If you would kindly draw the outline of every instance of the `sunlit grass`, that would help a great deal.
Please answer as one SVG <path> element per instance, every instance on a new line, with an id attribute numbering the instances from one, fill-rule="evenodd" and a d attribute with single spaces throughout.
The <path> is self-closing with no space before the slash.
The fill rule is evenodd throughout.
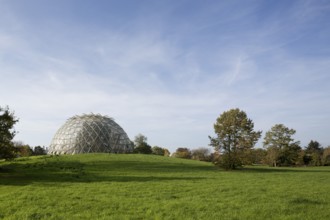
<path id="1" fill-rule="evenodd" d="M 188 160 L 148 155 L 85 154 L 72 156 L 47 156 L 24 158 L 11 162 L 0 162 L 0 219 L 330 219 L 330 167 L 304 168 L 284 168 L 250 167 L 235 171 L 224 171 L 215 167 L 210 163 Z"/>

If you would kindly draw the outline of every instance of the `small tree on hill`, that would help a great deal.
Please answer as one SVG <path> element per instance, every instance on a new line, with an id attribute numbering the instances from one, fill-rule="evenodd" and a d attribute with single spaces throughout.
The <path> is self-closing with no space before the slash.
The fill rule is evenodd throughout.
<path id="1" fill-rule="evenodd" d="M 173 152 L 173 157 L 188 159 L 191 159 L 191 151 L 187 148 L 177 148 L 176 152 L 174 154 Z"/>
<path id="2" fill-rule="evenodd" d="M 13 112 L 10 111 L 8 107 L 4 108 L 0 108 L 0 159 L 10 159 L 14 157 L 15 157 L 15 150 L 13 146 L 12 140 L 17 132 L 14 130 L 14 126 L 18 121 Z"/>
<path id="3" fill-rule="evenodd" d="M 169 157 L 171 154 L 169 150 L 165 148 L 164 149 L 164 156 Z"/>
<path id="4" fill-rule="evenodd" d="M 137 134 L 139 135 L 135 136 L 134 143 L 135 147 L 134 148 L 134 153 L 147 154 L 151 154 L 152 152 L 151 146 L 147 144 L 147 137 L 141 134 Z"/>
<path id="5" fill-rule="evenodd" d="M 203 147 L 199 147 L 201 148 L 193 149 L 191 152 L 191 156 L 192 154 L 191 158 L 195 160 L 205 161 L 209 161 L 211 160 L 210 155 L 210 149 Z"/>
<path id="6" fill-rule="evenodd" d="M 157 146 L 153 146 L 155 147 L 152 147 L 152 154 L 157 155 L 164 156 L 165 152 L 165 149 Z"/>
<path id="7" fill-rule="evenodd" d="M 33 155 L 33 151 L 29 145 L 22 143 L 24 142 L 18 141 L 13 143 L 16 154 L 19 157 L 27 157 Z"/>
<path id="8" fill-rule="evenodd" d="M 152 154 L 157 155 L 165 156 L 169 157 L 170 155 L 170 153 L 168 149 L 157 146 L 153 146 L 155 147 L 152 147 Z"/>
<path id="9" fill-rule="evenodd" d="M 34 146 L 33 155 L 46 155 L 47 153 L 45 149 L 46 148 L 44 148 L 40 146 L 36 146 L 35 148 Z"/>
<path id="10" fill-rule="evenodd" d="M 143 144 L 143 143 L 147 143 L 147 137 L 144 135 L 140 133 L 139 134 L 135 136 L 134 140 L 134 144 L 137 146 Z"/>

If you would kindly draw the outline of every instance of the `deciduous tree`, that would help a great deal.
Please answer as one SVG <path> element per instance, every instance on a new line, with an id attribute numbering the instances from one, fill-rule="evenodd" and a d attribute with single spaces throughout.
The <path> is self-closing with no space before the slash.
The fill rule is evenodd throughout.
<path id="1" fill-rule="evenodd" d="M 151 146 L 147 143 L 147 137 L 141 134 L 137 134 L 139 135 L 135 136 L 134 142 L 135 146 L 134 149 L 134 153 L 149 154 L 153 153 L 152 152 Z"/>
<path id="2" fill-rule="evenodd" d="M 234 169 L 241 165 L 242 165 L 242 157 L 244 157 L 247 150 L 253 148 L 255 144 L 261 136 L 261 131 L 254 131 L 254 124 L 252 120 L 248 118 L 246 113 L 238 108 L 223 112 L 216 120 L 216 122 L 214 125 L 214 130 L 217 137 L 210 137 L 210 145 L 214 147 L 218 151 L 222 154 L 220 155 L 221 161 L 219 162 L 220 166 L 221 166 L 227 169 Z"/>
<path id="3" fill-rule="evenodd" d="M 186 148 L 177 148 L 176 152 L 173 155 L 174 157 L 187 159 L 191 159 L 191 153 L 190 149 Z"/>
<path id="4" fill-rule="evenodd" d="M 14 157 L 15 155 L 12 140 L 17 132 L 14 130 L 14 126 L 18 121 L 13 112 L 10 111 L 8 107 L 2 108 L 0 106 L 0 159 L 9 159 Z"/>
<path id="5" fill-rule="evenodd" d="M 171 153 L 170 152 L 168 149 L 164 148 L 164 156 L 169 157 Z"/>
<path id="6" fill-rule="evenodd" d="M 328 147 L 324 149 L 322 157 L 322 164 L 325 166 L 330 166 L 330 146 L 328 146 Z"/>
<path id="7" fill-rule="evenodd" d="M 35 148 L 34 146 L 33 155 L 46 155 L 47 153 L 44 147 L 39 146 L 36 146 Z"/>
<path id="8" fill-rule="evenodd" d="M 164 155 L 165 153 L 165 149 L 158 146 L 154 146 L 153 148 L 152 146 L 152 154 L 157 155 L 165 156 Z"/>
<path id="9" fill-rule="evenodd" d="M 307 165 L 319 166 L 322 165 L 322 155 L 323 149 L 320 144 L 319 142 L 311 140 L 306 148 L 305 153 L 304 161 L 308 164 Z"/>
<path id="10" fill-rule="evenodd" d="M 200 148 L 194 149 L 191 151 L 191 156 L 192 154 L 191 158 L 195 160 L 206 161 L 210 161 L 210 150 L 209 148 L 201 147 Z"/>
<path id="11" fill-rule="evenodd" d="M 293 165 L 296 161 L 299 156 L 300 147 L 299 145 L 300 141 L 295 141 L 292 137 L 296 132 L 295 130 L 287 127 L 282 124 L 276 124 L 270 130 L 266 132 L 264 139 L 263 145 L 267 150 L 267 156 L 271 165 L 275 167 L 281 165 Z"/>

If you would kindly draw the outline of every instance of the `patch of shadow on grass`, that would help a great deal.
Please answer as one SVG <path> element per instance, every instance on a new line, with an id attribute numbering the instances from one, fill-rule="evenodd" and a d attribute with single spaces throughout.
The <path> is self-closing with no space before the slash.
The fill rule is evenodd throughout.
<path id="1" fill-rule="evenodd" d="M 321 205 L 326 203 L 318 201 L 305 198 L 304 198 L 298 197 L 300 198 L 296 198 L 290 201 L 291 204 L 298 205 Z"/>
<path id="2" fill-rule="evenodd" d="M 42 213 L 33 213 L 29 215 L 28 215 L 27 219 L 36 220 L 43 219 L 47 219 L 51 217 L 53 215 L 50 213 L 44 213 L 46 214 Z"/>
<path id="3" fill-rule="evenodd" d="M 12 169 L 8 169 L 7 167 L 0 167 L 0 173 L 8 173 L 13 172 Z"/>
<path id="4" fill-rule="evenodd" d="M 291 167 L 293 168 L 287 167 L 261 167 L 258 166 L 254 167 L 245 167 L 237 170 L 239 171 L 243 171 L 261 173 L 279 173 L 292 172 L 311 173 L 330 173 L 330 169 L 326 170 L 316 169 L 312 169 L 297 167 Z"/>
<path id="5" fill-rule="evenodd" d="M 159 181 L 173 181 L 177 180 L 182 181 L 186 181 L 199 180 L 206 179 L 202 177 L 176 177 L 156 176 L 109 176 L 96 176 L 94 180 L 94 178 L 89 179 L 86 179 L 87 182 L 96 180 L 98 182 L 140 182 Z"/>
<path id="6" fill-rule="evenodd" d="M 17 163 L 10 164 L 0 167 L 7 172 L 0 173 L 0 185 L 27 185 L 35 183 L 39 183 L 47 185 L 57 183 L 74 183 L 103 182 L 139 182 L 162 181 L 190 181 L 206 179 L 202 177 L 190 177 L 164 176 L 158 175 L 159 173 L 166 172 L 169 167 L 171 171 L 171 173 L 177 169 L 181 170 L 181 172 L 188 169 L 194 171 L 194 169 L 199 169 L 197 165 L 190 169 L 180 165 L 170 165 L 168 167 L 160 165 L 152 165 L 149 163 L 137 162 L 139 163 L 130 162 L 124 163 L 126 164 L 110 161 L 108 162 L 82 163 L 78 161 L 63 161 L 51 161 L 25 164 Z M 122 171 L 125 173 L 131 173 L 134 175 L 117 175 Z M 111 175 L 108 170 L 116 172 L 116 175 Z M 107 174 L 105 176 L 103 172 Z"/>
<path id="7" fill-rule="evenodd" d="M 42 174 L 38 175 L 31 175 L 27 174 L 22 176 L 16 175 L 8 176 L 5 181 L 0 180 L 0 185 L 28 185 L 34 183 L 39 183 L 44 184 L 50 186 L 57 186 L 56 183 L 83 183 L 104 182 L 147 182 L 170 181 L 193 181 L 206 179 L 202 177 L 177 177 L 155 176 L 132 176 L 128 175 L 118 176 L 120 175 L 114 176 L 90 175 L 85 176 L 81 176 L 77 174 L 63 174 L 49 173 L 46 175 Z"/>
<path id="8" fill-rule="evenodd" d="M 109 167 L 118 171 L 122 170 L 125 171 L 129 170 L 131 171 L 138 172 L 142 171 L 143 172 L 150 172 L 165 173 L 169 172 L 173 173 L 191 171 L 207 171 L 214 170 L 217 168 L 214 166 L 203 165 L 195 164 L 191 164 L 183 162 L 182 163 L 158 162 L 151 162 L 145 161 L 147 162 L 139 161 L 94 161 L 86 164 L 92 166 L 89 166 L 93 169 L 104 169 L 105 167 Z"/>

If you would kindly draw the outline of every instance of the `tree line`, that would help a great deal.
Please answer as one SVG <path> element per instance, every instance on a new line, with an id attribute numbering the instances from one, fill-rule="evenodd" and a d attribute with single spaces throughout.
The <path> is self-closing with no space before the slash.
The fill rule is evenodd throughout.
<path id="1" fill-rule="evenodd" d="M 226 169 L 234 169 L 244 166 L 242 165 L 265 164 L 275 167 L 282 166 L 330 166 L 330 146 L 323 148 L 319 142 L 311 140 L 305 148 L 300 147 L 300 142 L 295 140 L 292 136 L 297 132 L 293 129 L 289 128 L 282 124 L 276 124 L 267 131 L 263 140 L 263 148 L 253 148 L 261 136 L 262 131 L 255 131 L 253 121 L 247 117 L 247 113 L 237 108 L 223 112 L 216 120 L 214 127 L 215 137 L 209 136 L 210 144 L 214 150 L 212 154 L 208 148 L 203 147 L 191 150 L 185 147 L 178 148 L 171 156 L 182 158 L 213 162 L 217 165 Z"/>
<path id="2" fill-rule="evenodd" d="M 156 146 L 151 147 L 147 142 L 147 137 L 141 134 L 136 135 L 133 143 L 134 147 L 133 153 L 142 154 L 151 154 L 163 156 L 171 156 L 181 158 L 212 162 L 217 165 L 226 169 L 235 169 L 244 165 L 259 164 L 267 164 L 274 167 L 281 166 L 330 166 L 330 146 L 323 148 L 318 141 L 312 140 L 304 149 L 300 146 L 300 142 L 295 140 L 292 136 L 297 132 L 293 129 L 289 128 L 282 124 L 275 124 L 270 130 L 266 132 L 263 142 L 263 148 L 253 148 L 261 136 L 262 131 L 255 131 L 253 121 L 247 117 L 247 113 L 237 108 L 223 112 L 216 120 L 214 126 L 215 137 L 209 136 L 210 141 L 210 145 L 215 150 L 212 153 L 209 148 L 203 147 L 191 150 L 186 147 L 178 147 L 175 152 L 171 154 L 168 149 L 162 147 Z M 38 146 L 33 148 L 21 142 L 14 142 L 12 141 L 16 133 L 14 126 L 19 120 L 8 107 L 0 108 L 0 159 L 9 159 L 21 156 L 41 155 L 46 154 L 45 148 Z"/>
<path id="3" fill-rule="evenodd" d="M 293 148 L 292 150 L 284 149 L 278 152 L 277 156 L 273 154 L 272 149 L 271 151 L 267 149 L 263 148 L 253 148 L 245 151 L 244 154 L 237 155 L 236 164 L 236 168 L 246 165 L 267 165 L 275 167 L 274 161 L 276 161 L 276 166 L 330 166 L 330 147 L 323 148 L 320 144 L 316 141 L 311 140 L 309 144 L 304 148 Z M 229 169 L 227 166 L 230 166 L 227 161 L 226 155 L 217 151 L 212 152 L 209 148 L 205 147 L 201 147 L 196 149 L 191 149 L 184 147 L 180 147 L 173 153 L 170 155 L 173 157 L 211 162 L 224 168 Z"/>
<path id="4" fill-rule="evenodd" d="M 274 167 L 281 166 L 310 165 L 318 166 L 321 165 L 330 165 L 330 147 L 324 148 L 316 141 L 311 141 L 305 149 L 302 149 L 299 141 L 294 140 L 293 135 L 297 132 L 293 129 L 289 128 L 282 124 L 275 124 L 270 130 L 266 132 L 263 142 L 263 149 L 254 149 L 255 145 L 261 136 L 262 131 L 254 131 L 254 124 L 252 120 L 248 118 L 245 112 L 237 108 L 223 112 L 216 120 L 214 125 L 215 137 L 209 137 L 211 146 L 214 147 L 215 151 L 218 155 L 215 161 L 218 165 L 227 169 L 235 169 L 243 165 L 250 164 L 255 161 L 250 159 L 258 157 L 262 160 L 257 161 Z"/>
<path id="5" fill-rule="evenodd" d="M 151 147 L 147 142 L 147 138 L 146 136 L 142 134 L 139 134 L 135 136 L 134 141 L 132 144 L 134 147 L 133 153 L 140 154 L 151 154 L 163 156 L 170 156 L 170 152 L 168 149 L 157 146 L 155 146 Z"/>
<path id="6" fill-rule="evenodd" d="M 0 105 L 0 159 L 11 159 L 17 157 L 23 156 L 42 155 L 46 154 L 46 151 L 44 147 L 38 146 L 32 148 L 28 145 L 27 145 L 22 142 L 16 142 L 12 141 L 15 136 L 17 132 L 14 130 L 14 126 L 19 120 L 14 114 L 8 107 L 2 108 Z"/>
<path id="7" fill-rule="evenodd" d="M 300 147 L 299 142 L 294 140 L 291 136 L 296 132 L 292 129 L 290 129 L 281 124 L 272 127 L 266 134 L 263 144 L 264 148 L 244 147 L 232 147 L 232 149 L 222 148 L 218 142 L 213 153 L 210 148 L 204 147 L 200 147 L 195 149 L 191 149 L 187 147 L 179 147 L 171 154 L 167 149 L 156 146 L 152 147 L 147 143 L 147 137 L 141 134 L 135 135 L 134 144 L 134 153 L 141 154 L 151 154 L 163 156 L 168 156 L 185 159 L 190 159 L 209 162 L 212 162 L 217 165 L 226 169 L 235 169 L 244 165 L 252 165 L 256 164 L 274 166 L 274 167 L 281 166 L 330 166 L 330 147 L 324 148 L 321 146 L 319 142 L 311 140 L 309 144 L 304 148 Z M 214 145 L 214 140 L 212 140 L 210 145 Z M 231 150 L 231 155 L 229 155 L 229 150 Z"/>

